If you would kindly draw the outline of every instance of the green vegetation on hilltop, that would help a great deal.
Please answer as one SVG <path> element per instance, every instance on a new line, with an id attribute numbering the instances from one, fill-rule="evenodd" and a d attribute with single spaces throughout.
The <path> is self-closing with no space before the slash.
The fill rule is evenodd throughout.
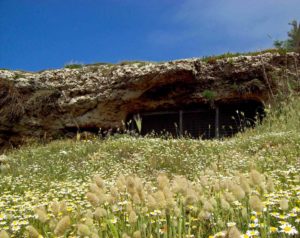
<path id="1" fill-rule="evenodd" d="M 288 39 L 283 41 L 276 40 L 274 43 L 274 46 L 279 49 L 286 49 L 284 50 L 299 52 L 300 54 L 300 21 L 298 24 L 296 20 L 294 20 L 288 24 L 291 26 L 291 30 L 287 33 L 288 35 Z"/>

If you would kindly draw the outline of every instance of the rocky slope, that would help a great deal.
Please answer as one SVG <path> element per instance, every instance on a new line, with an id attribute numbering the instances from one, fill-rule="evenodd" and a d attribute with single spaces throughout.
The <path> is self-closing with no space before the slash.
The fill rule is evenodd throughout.
<path id="1" fill-rule="evenodd" d="M 75 69 L 68 69 L 48 70 L 36 73 L 17 71 L 0 70 L 0 146 L 20 144 L 24 138 L 32 137 L 39 138 L 55 138 L 85 130 L 96 131 L 100 128 L 104 129 L 113 128 L 121 128 L 128 115 L 142 111 L 149 111 L 159 108 L 183 107 L 192 103 L 215 103 L 236 100 L 251 99 L 265 102 L 276 92 L 277 85 L 286 83 L 282 78 L 288 76 L 295 78 L 299 77 L 300 63 L 300 54 L 291 53 L 282 56 L 278 53 L 265 53 L 257 56 L 242 56 L 220 59 L 211 59 L 204 61 L 200 59 L 190 59 L 159 63 L 127 63 L 115 65 L 95 65 L 85 66 Z"/>

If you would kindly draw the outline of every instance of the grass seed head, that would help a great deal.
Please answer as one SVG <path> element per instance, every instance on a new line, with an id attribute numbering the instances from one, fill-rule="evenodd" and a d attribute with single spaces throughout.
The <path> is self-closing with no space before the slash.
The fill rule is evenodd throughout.
<path id="1" fill-rule="evenodd" d="M 0 233 L 0 238 L 10 238 L 9 234 L 4 230 L 1 230 Z"/>
<path id="2" fill-rule="evenodd" d="M 93 178 L 93 180 L 97 185 L 99 188 L 104 189 L 105 189 L 105 184 L 104 180 L 99 176 L 101 175 L 95 175 Z"/>
<path id="3" fill-rule="evenodd" d="M 71 221 L 69 216 L 66 216 L 64 217 L 60 220 L 56 226 L 56 227 L 54 231 L 55 234 L 59 236 L 62 236 L 65 232 L 70 226 L 71 225 Z"/>
<path id="4" fill-rule="evenodd" d="M 241 175 L 240 174 L 239 180 L 241 188 L 243 189 L 245 193 L 249 194 L 251 190 L 247 179 L 245 176 Z"/>
<path id="5" fill-rule="evenodd" d="M 169 181 L 168 177 L 164 174 L 160 174 L 159 176 L 158 174 L 157 181 L 158 185 L 158 189 L 162 190 L 166 187 L 169 187 Z"/>
<path id="6" fill-rule="evenodd" d="M 231 209 L 230 208 L 230 205 L 226 200 L 222 198 L 220 201 L 220 202 L 222 209 L 227 210 Z"/>
<path id="7" fill-rule="evenodd" d="M 91 236 L 91 238 L 99 238 L 99 235 L 96 233 L 92 233 Z"/>
<path id="8" fill-rule="evenodd" d="M 40 236 L 39 232 L 32 226 L 27 226 L 26 229 L 30 238 L 39 238 Z"/>
<path id="9" fill-rule="evenodd" d="M 122 238 L 132 238 L 130 236 L 125 233 L 123 233 L 122 236 Z"/>
<path id="10" fill-rule="evenodd" d="M 241 234 L 239 230 L 234 226 L 230 227 L 226 236 L 226 237 L 231 238 L 240 238 L 241 236 Z"/>
<path id="11" fill-rule="evenodd" d="M 48 216 L 46 210 L 43 208 L 36 208 L 35 211 L 35 213 L 37 217 L 40 222 L 45 223 L 48 221 Z"/>
<path id="12" fill-rule="evenodd" d="M 59 202 L 55 201 L 53 202 L 52 202 L 50 206 L 51 210 L 56 217 L 58 215 L 60 211 L 60 207 Z"/>
<path id="13" fill-rule="evenodd" d="M 263 210 L 263 205 L 259 197 L 255 195 L 253 196 L 251 196 L 249 200 L 250 208 L 257 212 L 262 212 Z"/>
<path id="14" fill-rule="evenodd" d="M 130 224 L 132 224 L 136 223 L 136 222 L 138 218 L 135 212 L 135 211 L 132 210 L 129 215 L 129 216 L 128 220 Z"/>
<path id="15" fill-rule="evenodd" d="M 100 207 L 96 208 L 96 209 L 94 213 L 94 216 L 98 219 L 99 219 L 103 218 L 107 216 L 107 211 L 103 208 Z"/>
<path id="16" fill-rule="evenodd" d="M 79 224 L 77 227 L 77 231 L 79 236 L 84 236 L 82 237 L 89 236 L 91 233 L 90 228 L 86 225 L 84 224 Z"/>
<path id="17" fill-rule="evenodd" d="M 250 179 L 253 185 L 260 185 L 264 180 L 263 174 L 262 176 L 257 170 L 253 169 L 252 171 L 251 169 L 250 175 Z"/>
<path id="18" fill-rule="evenodd" d="M 87 196 L 87 200 L 91 203 L 92 206 L 97 207 L 100 203 L 100 201 L 96 194 L 89 192 L 88 192 L 86 196 Z"/>
<path id="19" fill-rule="evenodd" d="M 231 189 L 231 190 L 233 194 L 236 199 L 237 200 L 241 201 L 245 196 L 245 193 L 241 186 L 237 185 L 233 185 Z"/>
<path id="20" fill-rule="evenodd" d="M 141 231 L 135 231 L 133 234 L 133 238 L 142 238 Z"/>

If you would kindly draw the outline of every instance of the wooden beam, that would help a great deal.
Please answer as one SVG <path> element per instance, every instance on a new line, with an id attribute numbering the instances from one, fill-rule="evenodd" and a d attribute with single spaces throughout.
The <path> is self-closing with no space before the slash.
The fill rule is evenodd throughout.
<path id="1" fill-rule="evenodd" d="M 181 109 L 179 112 L 179 136 L 183 136 L 183 112 Z"/>
<path id="2" fill-rule="evenodd" d="M 219 125 L 219 108 L 220 107 L 216 106 L 215 111 L 215 138 L 220 138 Z"/>

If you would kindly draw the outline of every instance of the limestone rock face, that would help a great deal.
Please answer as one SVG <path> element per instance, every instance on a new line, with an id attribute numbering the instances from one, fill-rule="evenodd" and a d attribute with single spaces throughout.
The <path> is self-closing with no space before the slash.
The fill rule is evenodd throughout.
<path id="1" fill-rule="evenodd" d="M 282 56 L 278 53 L 265 53 L 257 56 L 244 56 L 204 61 L 200 59 L 192 59 L 180 60 L 162 63 L 126 63 L 115 65 L 89 65 L 74 69 L 67 68 L 55 70 L 48 70 L 36 73 L 19 71 L 0 70 L 0 147 L 6 144 L 18 144 L 26 137 L 39 137 L 56 138 L 74 132 L 78 129 L 86 130 L 100 128 L 104 129 L 113 128 L 120 128 L 128 115 L 139 112 L 161 109 L 185 107 L 190 104 L 218 102 L 224 102 L 232 100 L 252 99 L 265 102 L 275 92 L 278 84 L 282 83 L 282 75 L 288 75 L 292 77 L 299 77 L 300 63 L 300 55 L 292 52 Z"/>

